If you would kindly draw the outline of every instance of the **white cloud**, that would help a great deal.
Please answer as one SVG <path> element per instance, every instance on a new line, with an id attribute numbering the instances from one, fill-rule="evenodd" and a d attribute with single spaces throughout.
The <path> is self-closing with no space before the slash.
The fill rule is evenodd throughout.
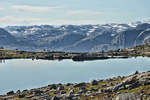
<path id="1" fill-rule="evenodd" d="M 0 8 L 0 11 L 4 10 L 4 8 Z"/>
<path id="2" fill-rule="evenodd" d="M 27 17 L 29 18 L 25 17 L 24 18 L 22 17 L 6 16 L 2 17 L 0 17 L 0 23 L 1 21 L 0 26 L 0 27 L 11 26 L 18 25 L 16 26 L 23 25 L 43 25 L 41 24 L 45 25 L 43 24 L 56 25 L 67 25 L 71 24 L 76 25 L 91 24 L 97 24 L 101 23 L 96 20 L 68 20 L 70 19 L 66 20 L 68 19 L 55 20 L 44 18 L 37 18 Z"/>
<path id="3" fill-rule="evenodd" d="M 0 25 L 3 26 L 17 25 L 29 25 L 35 22 L 39 22 L 43 20 L 40 18 L 20 18 L 12 16 L 3 16 L 5 17 L 0 17 L 0 23 L 1 21 Z"/>
<path id="4" fill-rule="evenodd" d="M 98 21 L 94 20 L 54 20 L 56 21 L 51 21 L 50 24 L 57 25 L 69 25 L 71 24 L 76 25 L 80 25 L 93 24 L 99 24 Z"/>
<path id="5" fill-rule="evenodd" d="M 53 6 L 55 7 L 43 6 L 36 6 L 22 5 L 13 5 L 12 8 L 14 8 L 20 11 L 31 12 L 48 12 L 54 10 L 52 9 L 57 9 L 62 7 Z"/>
<path id="6" fill-rule="evenodd" d="M 19 18 L 12 16 L 3 16 L 5 17 L 0 17 L 0 21 L 3 22 L 14 22 L 18 23 L 28 20 L 28 21 L 32 21 L 41 20 L 38 18 Z"/>
<path id="7" fill-rule="evenodd" d="M 67 14 L 74 15 L 98 15 L 104 13 L 100 11 L 86 10 L 71 10 L 67 12 L 69 13 Z"/>

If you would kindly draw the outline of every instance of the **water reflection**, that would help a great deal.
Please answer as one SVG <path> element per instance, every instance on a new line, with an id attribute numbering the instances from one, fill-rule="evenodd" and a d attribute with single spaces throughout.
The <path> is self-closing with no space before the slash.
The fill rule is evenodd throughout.
<path id="1" fill-rule="evenodd" d="M 0 59 L 0 63 L 5 63 L 5 59 Z"/>

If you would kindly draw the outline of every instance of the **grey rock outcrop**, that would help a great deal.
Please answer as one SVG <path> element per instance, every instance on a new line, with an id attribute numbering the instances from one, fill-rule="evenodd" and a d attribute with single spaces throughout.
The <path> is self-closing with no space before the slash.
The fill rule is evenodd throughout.
<path id="1" fill-rule="evenodd" d="M 142 100 L 142 97 L 140 95 L 129 93 L 121 93 L 123 94 L 119 94 L 116 98 L 115 100 Z"/>

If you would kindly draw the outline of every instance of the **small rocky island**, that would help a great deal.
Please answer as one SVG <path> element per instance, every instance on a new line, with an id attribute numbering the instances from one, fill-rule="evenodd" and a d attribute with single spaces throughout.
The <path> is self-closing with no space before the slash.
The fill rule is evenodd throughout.
<path id="1" fill-rule="evenodd" d="M 11 91 L 6 94 L 7 95 L 2 95 L 0 96 L 0 100 L 149 100 L 150 98 L 150 71 L 139 73 L 138 71 L 133 74 L 129 76 L 120 77 L 122 76 L 120 76 L 104 80 L 92 80 L 92 81 L 88 83 L 82 82 L 84 83 L 78 83 L 58 84 L 53 84 L 43 87 L 35 89 L 28 90 L 24 90 L 22 91 L 18 90 L 17 92 Z"/>
<path id="2" fill-rule="evenodd" d="M 51 51 L 45 50 L 36 52 L 30 51 L 24 51 L 14 50 L 10 50 L 0 49 L 0 59 L 34 59 L 32 60 L 36 59 L 51 60 L 55 60 L 72 59 L 74 61 L 79 61 L 96 60 L 108 59 L 112 58 L 110 59 L 119 58 L 127 58 L 132 57 L 143 56 L 150 57 L 150 43 L 146 43 L 145 45 L 142 45 L 131 48 L 122 49 L 106 51 L 107 52 L 101 51 L 103 52 L 87 52 L 83 53 L 69 52 L 55 51 Z"/>

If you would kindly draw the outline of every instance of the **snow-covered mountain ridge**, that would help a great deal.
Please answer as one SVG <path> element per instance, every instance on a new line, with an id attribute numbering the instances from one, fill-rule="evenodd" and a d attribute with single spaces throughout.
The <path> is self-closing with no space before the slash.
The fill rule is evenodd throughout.
<path id="1" fill-rule="evenodd" d="M 91 51 L 89 52 L 107 50 L 130 47 L 141 44 L 150 41 L 150 22 L 148 21 L 146 22 L 139 22 L 128 24 L 115 24 L 117 23 L 98 25 L 64 25 L 60 26 L 44 25 L 36 26 L 38 25 L 30 26 L 9 26 L 4 28 L 5 32 L 0 32 L 0 34 L 9 34 L 7 38 L 11 37 L 15 38 L 10 41 L 11 42 L 3 45 L 2 39 L 0 39 L 1 44 L 0 45 L 5 46 L 9 46 L 10 48 L 13 43 L 13 48 L 16 48 L 26 50 L 43 49 L 54 50 L 69 51 L 82 52 L 86 52 Z"/>

